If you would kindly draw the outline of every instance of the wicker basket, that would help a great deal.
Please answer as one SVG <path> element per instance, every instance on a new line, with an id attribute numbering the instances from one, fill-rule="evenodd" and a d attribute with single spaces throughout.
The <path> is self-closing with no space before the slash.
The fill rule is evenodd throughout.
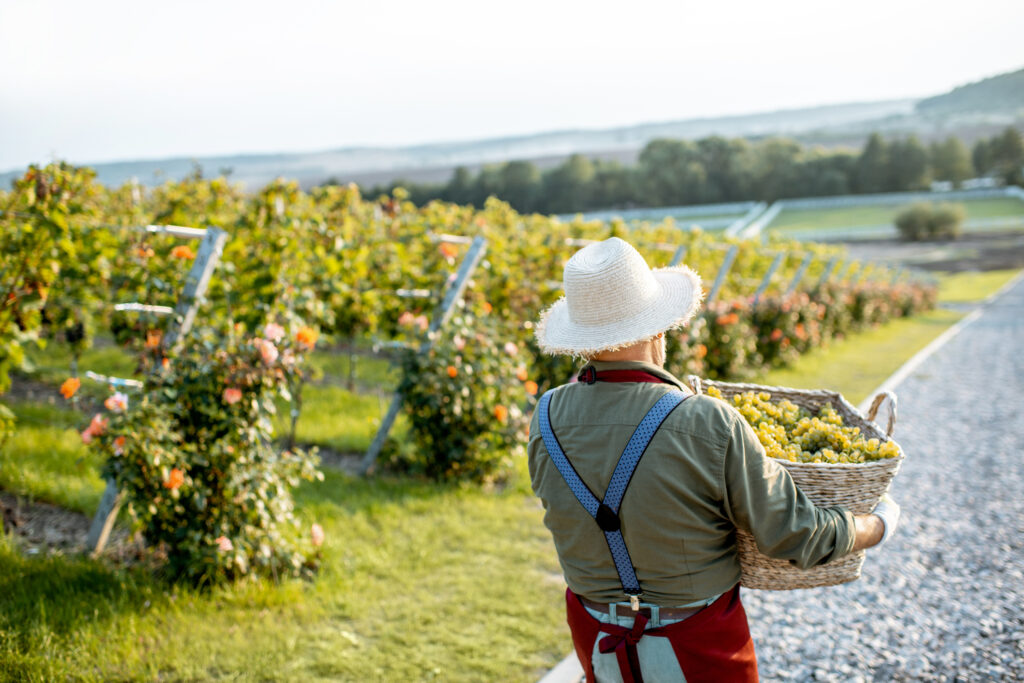
<path id="1" fill-rule="evenodd" d="M 778 460 L 789 472 L 797 485 L 816 505 L 825 506 L 840 505 L 857 514 L 865 514 L 871 511 L 890 485 L 905 457 L 901 448 L 898 457 L 865 463 L 851 464 L 806 463 Z M 737 530 L 737 544 L 742 571 L 741 584 L 747 588 L 781 590 L 837 585 L 859 579 L 865 551 L 851 553 L 835 561 L 806 570 L 795 567 L 787 561 L 770 558 L 759 552 L 752 536 L 745 531 Z M 820 390 L 805 390 L 749 384 L 710 381 L 691 376 L 688 380 L 696 393 L 701 393 L 704 386 L 714 386 L 726 398 L 748 391 L 768 391 L 774 400 L 787 399 L 799 406 L 814 412 L 827 403 L 831 404 L 847 426 L 858 427 L 867 438 L 890 440 L 896 417 L 896 397 L 890 391 L 876 395 L 866 418 L 862 415 L 838 393 Z M 880 406 L 887 397 L 888 409 L 887 429 L 883 432 L 873 421 Z"/>

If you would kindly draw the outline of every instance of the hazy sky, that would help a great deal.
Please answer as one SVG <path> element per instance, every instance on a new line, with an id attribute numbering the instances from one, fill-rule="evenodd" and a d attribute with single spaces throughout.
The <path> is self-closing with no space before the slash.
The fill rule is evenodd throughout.
<path id="1" fill-rule="evenodd" d="M 1024 3 L 1020 0 L 864 0 L 837 2 L 810 0 L 659 2 L 420 0 L 413 2 L 220 1 L 0 0 L 0 171 L 56 157 L 80 163 L 134 158 L 327 149 L 341 146 L 390 145 L 498 136 L 570 128 L 591 128 L 843 102 L 922 96 L 1024 66 Z"/>

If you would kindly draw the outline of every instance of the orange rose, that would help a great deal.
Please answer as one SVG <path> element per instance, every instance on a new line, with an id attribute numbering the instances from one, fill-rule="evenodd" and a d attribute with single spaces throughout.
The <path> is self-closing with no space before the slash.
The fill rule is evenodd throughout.
<path id="1" fill-rule="evenodd" d="M 170 472 L 167 480 L 162 483 L 164 487 L 170 490 L 177 490 L 184 482 L 184 475 L 182 471 L 176 468 L 172 468 Z"/>
<path id="2" fill-rule="evenodd" d="M 224 389 L 223 395 L 223 399 L 226 404 L 233 405 L 242 399 L 242 393 L 240 389 L 232 387 Z"/>
<path id="3" fill-rule="evenodd" d="M 488 314 L 492 312 L 493 308 L 491 304 L 489 302 L 485 301 L 482 305 L 482 309 L 485 314 Z"/>
<path id="4" fill-rule="evenodd" d="M 194 259 L 196 255 L 194 251 L 188 245 L 180 245 L 172 248 L 170 255 L 174 258 L 189 260 Z"/>
<path id="5" fill-rule="evenodd" d="M 113 443 L 115 454 L 119 455 L 123 452 L 124 446 L 126 442 L 126 436 L 122 435 L 115 438 Z"/>
<path id="6" fill-rule="evenodd" d="M 146 334 L 145 348 L 150 349 L 154 349 L 159 347 L 162 339 L 162 332 L 159 330 L 148 330 Z"/>
<path id="7" fill-rule="evenodd" d="M 703 359 L 707 354 L 707 347 L 702 344 L 697 344 L 694 348 L 694 356 L 698 359 Z"/>
<path id="8" fill-rule="evenodd" d="M 532 396 L 537 394 L 539 388 L 536 382 L 529 380 L 524 383 L 524 387 L 527 393 Z"/>
<path id="9" fill-rule="evenodd" d="M 777 342 L 783 337 L 783 333 L 781 329 L 775 328 L 772 332 L 770 336 L 771 341 Z"/>
<path id="10" fill-rule="evenodd" d="M 71 399 L 82 384 L 78 378 L 73 377 L 65 380 L 60 387 L 60 392 L 65 399 Z"/>
<path id="11" fill-rule="evenodd" d="M 447 368 L 447 373 L 450 378 L 454 378 L 457 376 L 458 372 L 456 367 L 450 364 Z"/>
<path id="12" fill-rule="evenodd" d="M 458 247 L 451 243 L 446 242 L 442 242 L 439 246 L 440 251 L 443 256 L 448 259 L 453 258 L 458 255 Z"/>
<path id="13" fill-rule="evenodd" d="M 300 328 L 296 334 L 296 341 L 299 345 L 308 349 L 313 349 L 318 338 L 318 332 L 310 327 L 306 326 L 301 328 Z"/>
<path id="14" fill-rule="evenodd" d="M 525 382 L 529 377 L 527 369 L 525 365 L 520 365 L 517 369 L 516 376 L 518 380 Z"/>
<path id="15" fill-rule="evenodd" d="M 499 405 L 494 408 L 494 415 L 497 420 L 503 424 L 507 421 L 508 415 L 508 410 L 505 406 Z"/>

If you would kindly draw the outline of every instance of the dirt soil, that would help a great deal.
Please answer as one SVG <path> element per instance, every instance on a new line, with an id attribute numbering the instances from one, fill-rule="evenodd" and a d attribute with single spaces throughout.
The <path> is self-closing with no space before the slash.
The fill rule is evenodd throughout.
<path id="1" fill-rule="evenodd" d="M 28 555 L 85 552 L 91 517 L 54 505 L 0 491 L 0 512 L 4 534 L 10 534 L 23 552 Z M 139 559 L 142 549 L 142 542 L 131 538 L 125 529 L 114 528 L 103 555 L 125 564 Z"/>
<path id="2" fill-rule="evenodd" d="M 927 270 L 952 272 L 981 271 L 1024 268 L 1024 231 L 1004 232 L 972 233 L 957 240 L 921 242 L 905 242 L 893 239 L 850 242 L 844 243 L 851 258 L 861 260 L 903 264 Z"/>

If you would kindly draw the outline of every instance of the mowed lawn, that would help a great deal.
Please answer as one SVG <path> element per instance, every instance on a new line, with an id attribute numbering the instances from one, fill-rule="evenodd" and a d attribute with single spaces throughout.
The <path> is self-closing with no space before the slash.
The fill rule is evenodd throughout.
<path id="1" fill-rule="evenodd" d="M 831 209 L 797 209 L 784 210 L 771 222 L 767 229 L 771 231 L 778 231 L 785 235 L 797 234 L 803 231 L 892 225 L 896 216 L 907 205 L 869 205 L 857 207 L 843 207 Z M 993 198 L 951 202 L 963 205 L 966 211 L 966 220 L 1015 217 L 1020 219 L 1019 224 L 1024 227 L 1024 201 L 1011 198 Z M 936 201 L 942 201 L 940 196 Z"/>
<path id="2" fill-rule="evenodd" d="M 143 568 L 126 569 L 74 556 L 23 555 L 11 538 L 0 539 L 0 680 L 175 680 L 534 681 L 572 649 L 562 610 L 564 585 L 551 540 L 542 523 L 542 509 L 530 492 L 524 462 L 520 460 L 506 485 L 491 489 L 386 476 L 365 480 L 328 470 L 325 482 L 304 485 L 297 491 L 297 508 L 305 528 L 318 521 L 327 532 L 321 572 L 315 581 L 254 582 L 202 592 L 168 585 Z M 103 484 L 76 433 L 88 416 L 56 400 L 14 402 L 22 423 L 0 459 L 0 488 L 88 513 L 95 509 Z M 803 357 L 793 368 L 766 374 L 759 382 L 835 388 L 856 403 L 909 357 L 961 316 L 958 312 L 936 311 L 872 330 Z M 322 360 L 330 382 L 308 387 L 307 404 L 318 406 L 309 426 L 336 425 L 312 439 L 328 442 L 350 429 L 339 416 L 358 409 L 358 401 L 379 401 L 374 385 L 386 387 L 392 376 L 385 363 L 360 362 L 355 393 L 336 386 L 331 358 Z M 1005 282 L 1009 275 L 969 284 L 979 300 Z M 54 391 L 62 374 L 58 363 L 43 370 Z M 351 439 L 353 447 L 367 443 L 369 429 Z M 117 358 L 104 358 L 111 368 L 118 366 Z"/>

